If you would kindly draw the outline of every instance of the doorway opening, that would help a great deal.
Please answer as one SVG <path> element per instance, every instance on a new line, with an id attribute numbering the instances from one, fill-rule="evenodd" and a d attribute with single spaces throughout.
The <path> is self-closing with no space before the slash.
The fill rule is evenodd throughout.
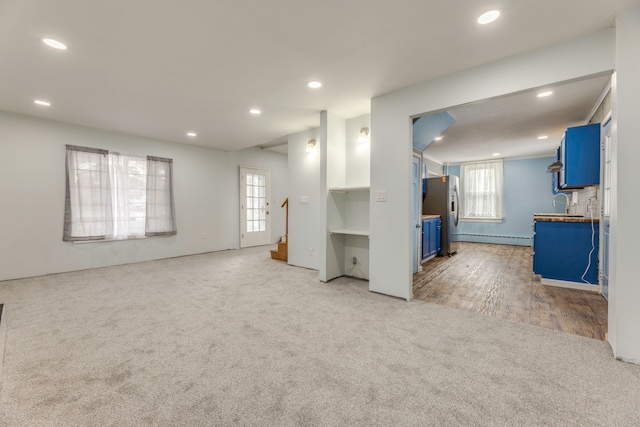
<path id="1" fill-rule="evenodd" d="M 607 327 L 607 303 L 602 295 L 573 289 L 558 288 L 542 285 L 532 266 L 534 214 L 546 213 L 558 215 L 565 211 L 565 205 L 553 203 L 552 177 L 547 171 L 566 128 L 585 124 L 592 118 L 610 83 L 610 73 L 539 88 L 552 91 L 555 95 L 542 99 L 537 97 L 537 90 L 526 91 L 413 117 L 413 148 L 422 147 L 423 178 L 438 176 L 461 176 L 462 164 L 489 162 L 498 160 L 503 163 L 504 190 L 501 196 L 505 211 L 500 219 L 471 217 L 462 205 L 460 223 L 451 238 L 460 243 L 457 256 L 422 259 L 420 271 L 413 278 L 413 297 L 420 300 L 604 340 Z M 593 209 L 596 201 L 590 200 L 600 189 L 590 188 L 580 200 L 589 199 L 586 205 Z M 423 118 L 431 116 L 431 123 L 440 123 L 441 129 L 434 130 L 433 126 L 416 126 Z M 605 274 L 606 243 L 601 243 L 601 271 Z M 576 211 L 580 207 L 577 202 L 569 208 Z M 451 123 L 446 123 L 444 113 L 451 117 Z M 606 218 L 603 205 L 603 223 Z"/>

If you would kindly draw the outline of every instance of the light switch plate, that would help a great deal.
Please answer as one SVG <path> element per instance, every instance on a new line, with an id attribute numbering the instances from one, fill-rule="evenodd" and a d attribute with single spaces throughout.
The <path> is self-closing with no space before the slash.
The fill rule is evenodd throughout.
<path id="1" fill-rule="evenodd" d="M 300 204 L 308 204 L 309 202 L 309 197 L 307 196 L 300 196 L 299 201 Z"/>
<path id="2" fill-rule="evenodd" d="M 385 190 L 378 190 L 377 193 L 377 201 L 380 202 L 386 202 L 387 200 L 387 191 Z"/>

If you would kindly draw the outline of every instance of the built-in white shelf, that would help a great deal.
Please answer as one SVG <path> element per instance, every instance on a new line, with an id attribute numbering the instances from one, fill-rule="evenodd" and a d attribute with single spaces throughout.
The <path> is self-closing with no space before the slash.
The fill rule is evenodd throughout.
<path id="1" fill-rule="evenodd" d="M 326 281 L 345 275 L 368 279 L 369 241 L 370 237 L 369 224 L 370 198 L 370 186 L 346 186 L 329 188 L 327 198 L 327 230 L 328 231 Z M 352 263 L 355 258 L 357 263 Z"/>
<path id="2" fill-rule="evenodd" d="M 368 236 L 370 235 L 369 230 L 349 229 L 343 228 L 341 229 L 337 229 L 329 230 L 329 233 L 332 234 L 355 235 L 364 236 Z"/>
<path id="3" fill-rule="evenodd" d="M 369 191 L 370 189 L 369 185 L 365 187 L 340 187 L 330 188 L 329 191 L 335 193 L 346 193 L 350 192 Z"/>

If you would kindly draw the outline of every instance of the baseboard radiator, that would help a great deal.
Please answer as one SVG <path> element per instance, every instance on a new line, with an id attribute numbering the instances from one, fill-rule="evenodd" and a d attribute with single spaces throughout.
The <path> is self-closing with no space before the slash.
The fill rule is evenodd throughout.
<path id="1" fill-rule="evenodd" d="M 521 245 L 531 245 L 533 241 L 533 237 L 512 236 L 498 235 L 481 234 L 463 233 L 459 233 L 454 235 L 455 240 L 460 241 L 467 241 L 474 242 L 480 239 L 492 240 L 494 244 L 495 243 L 499 243 Z"/>

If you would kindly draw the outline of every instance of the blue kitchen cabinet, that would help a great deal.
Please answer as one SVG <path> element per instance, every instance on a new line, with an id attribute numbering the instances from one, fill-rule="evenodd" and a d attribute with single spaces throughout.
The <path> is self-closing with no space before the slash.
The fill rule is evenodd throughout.
<path id="1" fill-rule="evenodd" d="M 561 169 L 558 175 L 558 188 L 566 190 L 583 188 L 589 185 L 598 185 L 600 181 L 600 124 L 590 124 L 586 125 L 568 128 L 561 142 L 560 150 L 559 154 L 561 163 Z"/>
<path id="2" fill-rule="evenodd" d="M 441 220 L 438 216 L 437 218 L 422 219 L 422 260 L 433 257 L 441 250 Z"/>
<path id="3" fill-rule="evenodd" d="M 550 279 L 587 284 L 598 285 L 598 258 L 599 222 L 594 222 L 592 231 L 592 222 L 579 222 L 547 221 L 535 220 L 534 225 L 534 242 L 533 269 L 535 274 L 540 274 L 543 279 Z"/>

